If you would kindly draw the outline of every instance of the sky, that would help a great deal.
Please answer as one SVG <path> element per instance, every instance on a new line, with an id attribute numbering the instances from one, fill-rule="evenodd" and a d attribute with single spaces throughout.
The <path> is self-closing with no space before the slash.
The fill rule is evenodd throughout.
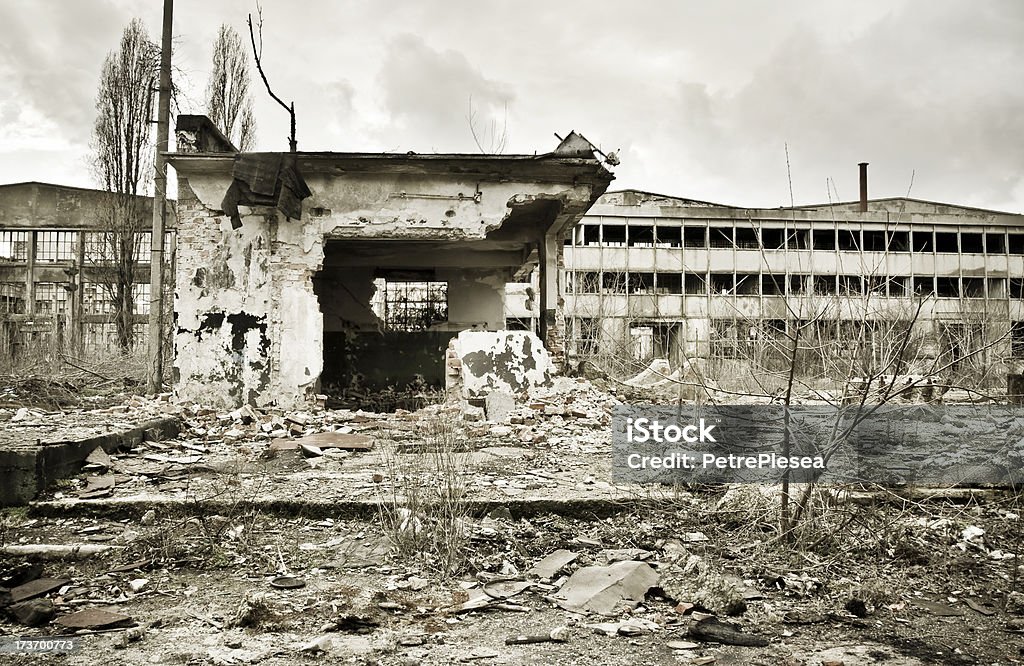
<path id="1" fill-rule="evenodd" d="M 572 129 L 621 159 L 611 189 L 631 188 L 740 206 L 775 207 L 796 205 L 858 198 L 858 162 L 869 162 L 869 197 L 901 196 L 1024 213 L 1024 3 L 1019 0 L 930 0 L 648 1 L 625 3 L 602 0 L 263 0 L 263 60 L 275 93 L 296 105 L 298 150 L 325 151 L 449 153 L 548 153 Z M 161 34 L 160 0 L 0 0 L 0 183 L 31 180 L 94 187 L 89 162 L 96 89 L 102 62 L 132 17 L 141 17 L 155 41 Z M 255 11 L 254 0 L 175 0 L 174 15 L 176 85 L 181 89 L 180 112 L 202 114 L 213 41 L 222 22 L 233 26 L 247 41 L 246 14 Z M 288 117 L 266 94 L 253 71 L 258 150 L 287 151 Z"/>

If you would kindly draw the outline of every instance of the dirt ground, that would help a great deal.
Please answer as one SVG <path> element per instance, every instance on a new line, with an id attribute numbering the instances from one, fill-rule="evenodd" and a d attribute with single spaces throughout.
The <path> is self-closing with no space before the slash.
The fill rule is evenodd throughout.
<path id="1" fill-rule="evenodd" d="M 383 415 L 332 409 L 301 413 L 246 410 L 223 414 L 199 405 L 178 406 L 185 429 L 175 440 L 157 440 L 96 460 L 80 476 L 56 483 L 31 507 L 0 510 L 0 581 L 28 561 L 43 563 L 39 575 L 62 580 L 41 597 L 57 618 L 31 628 L 0 612 L 0 637 L 77 636 L 80 648 L 68 654 L 0 654 L 2 664 L 457 664 L 777 664 L 815 666 L 871 664 L 1024 664 L 1024 593 L 1020 592 L 1020 502 L 1011 491 L 947 492 L 913 502 L 884 489 L 850 495 L 824 489 L 790 543 L 779 538 L 777 491 L 761 486 L 644 488 L 618 486 L 610 478 L 608 414 L 617 399 L 583 382 L 568 381 L 508 414 L 505 422 L 463 421 L 441 407 Z M 615 601 L 601 613 L 570 599 L 574 582 L 595 582 L 618 563 L 653 577 L 640 588 L 596 587 Z M 125 615 L 117 629 L 62 629 L 62 618 L 92 608 Z M 64 544 L 107 548 L 94 556 L 77 549 L 61 559 L 17 550 Z M 134 398 L 137 409 L 167 411 L 167 401 Z M 62 415 L 28 412 L 17 423 L 59 421 Z M 567 561 L 542 575 L 530 568 L 561 554 Z M 555 641 L 507 644 L 520 635 L 559 638 Z M 331 508 L 362 506 L 361 518 Z M 282 576 L 300 580 L 302 587 L 281 588 Z"/>
<path id="2" fill-rule="evenodd" d="M 813 546 L 791 550 L 771 541 L 772 534 L 713 510 L 722 493 L 698 492 L 673 508 L 597 519 L 483 517 L 470 522 L 464 573 L 443 576 L 424 562 L 387 553 L 388 536 L 376 521 L 333 521 L 250 515 L 157 518 L 146 526 L 130 520 L 30 518 L 24 511 L 5 511 L 5 543 L 93 543 L 114 546 L 100 557 L 46 563 L 44 575 L 71 581 L 50 596 L 62 612 L 97 606 L 127 615 L 146 632 L 130 643 L 125 629 L 81 635 L 81 649 L 68 655 L 6 656 L 6 663 L 123 664 L 268 664 L 342 663 L 365 664 L 445 664 L 475 661 L 500 664 L 826 664 L 1008 664 L 1024 662 L 1024 623 L 1002 605 L 1019 610 L 1011 589 L 1014 559 L 1000 559 L 1017 544 L 1010 497 L 978 507 L 934 503 L 905 510 L 888 505 L 862 510 L 862 523 Z M 543 582 L 513 596 L 509 607 L 460 611 L 472 592 L 494 578 L 524 581 L 529 566 L 559 548 L 579 555 L 564 573 L 629 554 L 662 568 L 672 545 L 699 532 L 707 539 L 688 543 L 689 551 L 710 562 L 721 575 L 743 581 L 745 610 L 727 620 L 768 641 L 767 647 L 727 646 L 687 637 L 695 613 L 656 585 L 637 607 L 606 618 L 561 609 Z M 637 636 L 601 635 L 588 625 L 625 619 L 653 621 L 654 630 Z M 547 634 L 559 626 L 568 628 L 566 642 L 506 646 L 505 639 L 518 634 Z M 26 636 L 69 635 L 54 625 L 32 630 L 5 621 L 0 634 Z M 269 583 L 284 572 L 307 583 L 300 589 L 277 589 Z M 985 534 L 964 540 L 964 529 L 974 526 Z M 692 648 L 672 649 L 673 641 L 696 644 Z M 876 537 L 889 524 L 890 539 Z M 127 564 L 135 569 L 108 573 Z M 132 581 L 147 581 L 133 592 Z"/>

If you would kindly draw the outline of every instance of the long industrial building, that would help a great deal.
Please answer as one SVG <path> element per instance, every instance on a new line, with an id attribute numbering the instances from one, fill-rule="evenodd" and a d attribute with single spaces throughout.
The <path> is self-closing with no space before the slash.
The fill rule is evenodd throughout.
<path id="1" fill-rule="evenodd" d="M 862 168 L 862 195 L 859 201 L 786 208 L 750 209 L 634 190 L 608 192 L 599 199 L 565 240 L 563 282 L 569 363 L 590 358 L 642 362 L 654 358 L 667 358 L 674 367 L 688 359 L 702 359 L 724 367 L 737 360 L 759 359 L 770 367 L 799 327 L 809 348 L 817 346 L 821 357 L 867 336 L 869 352 L 884 358 L 901 328 L 913 327 L 915 345 L 912 372 L 927 366 L 953 372 L 973 368 L 1012 371 L 1014 362 L 1024 356 L 1024 215 L 906 198 L 867 199 L 865 163 Z M 528 321 L 529 289 L 519 288 L 511 293 L 509 316 L 518 324 Z"/>

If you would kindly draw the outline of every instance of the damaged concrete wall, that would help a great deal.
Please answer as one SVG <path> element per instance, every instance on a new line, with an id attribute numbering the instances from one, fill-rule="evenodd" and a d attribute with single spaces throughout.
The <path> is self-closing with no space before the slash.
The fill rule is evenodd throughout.
<path id="1" fill-rule="evenodd" d="M 441 333 L 473 327 L 494 330 L 504 328 L 503 284 L 545 244 L 555 250 L 551 234 L 574 223 L 606 187 L 611 177 L 595 160 L 539 156 L 403 156 L 305 153 L 297 156 L 297 165 L 313 195 L 304 201 L 302 219 L 287 219 L 271 208 L 240 208 L 241 227 L 234 231 L 220 207 L 232 180 L 233 155 L 177 155 L 170 158 L 179 175 L 182 204 L 178 271 L 176 361 L 178 398 L 230 406 L 242 404 L 293 406 L 305 402 L 316 390 L 324 365 L 324 332 L 379 331 L 379 322 L 367 306 L 373 291 L 372 279 L 382 271 L 424 271 L 448 283 L 449 323 L 435 327 Z M 557 254 L 548 253 L 548 267 L 551 280 L 557 280 Z M 557 299 L 548 299 L 549 310 L 556 307 Z"/>
<path id="2" fill-rule="evenodd" d="M 182 227 L 177 274 L 175 350 L 176 394 L 182 400 L 232 407 L 242 404 L 266 405 L 276 401 L 291 404 L 301 401 L 312 389 L 321 371 L 322 318 L 310 279 L 322 255 L 322 241 L 316 233 L 306 234 L 302 225 L 282 223 L 274 211 L 249 212 L 242 227 L 233 231 L 229 219 L 205 203 L 218 200 L 219 179 L 179 178 Z"/>

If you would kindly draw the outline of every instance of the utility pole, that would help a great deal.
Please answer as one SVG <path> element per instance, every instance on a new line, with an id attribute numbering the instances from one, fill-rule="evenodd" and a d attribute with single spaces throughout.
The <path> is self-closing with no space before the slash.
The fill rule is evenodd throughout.
<path id="1" fill-rule="evenodd" d="M 164 231 L 166 219 L 167 195 L 167 168 L 164 153 L 168 150 L 170 109 L 173 0 L 163 0 L 163 17 L 158 102 L 157 134 L 155 165 L 151 255 L 150 301 L 148 347 L 149 365 L 147 388 L 148 393 L 160 393 L 163 389 L 164 333 L 163 291 L 164 253 Z"/>

